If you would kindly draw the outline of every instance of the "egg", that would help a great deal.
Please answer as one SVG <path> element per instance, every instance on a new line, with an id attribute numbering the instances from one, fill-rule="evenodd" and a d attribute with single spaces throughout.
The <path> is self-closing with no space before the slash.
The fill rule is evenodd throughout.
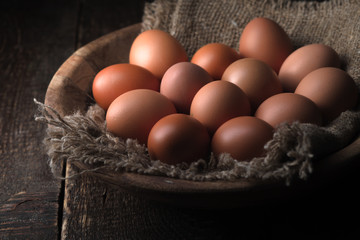
<path id="1" fill-rule="evenodd" d="M 211 142 L 212 150 L 217 158 L 221 153 L 226 153 L 230 154 L 233 158 L 239 161 L 248 161 L 255 157 L 259 157 L 264 155 L 265 151 L 264 146 L 268 141 L 272 139 L 273 131 L 273 127 L 264 121 L 258 118 L 251 116 L 242 116 L 234 118 L 227 121 L 218 128 L 213 137 Z"/>
<path id="2" fill-rule="evenodd" d="M 279 73 L 279 79 L 282 84 L 284 91 L 290 92 L 294 92 L 297 86 L 302 79 L 309 73 L 319 68 L 326 67 L 335 67 L 339 68 L 341 63 L 339 56 L 336 51 L 329 46 L 322 44 L 310 44 L 299 48 L 293 52 L 286 58 L 281 67 Z"/>
<path id="3" fill-rule="evenodd" d="M 147 69 L 152 73 L 159 79 L 161 79 L 166 70 L 174 64 L 180 62 L 188 61 L 187 53 L 184 48 L 178 40 L 168 33 L 164 31 L 156 29 L 151 29 L 153 30 L 148 30 L 141 33 L 135 38 L 131 46 L 129 56 L 129 63 L 141 66 Z"/>
<path id="4" fill-rule="evenodd" d="M 125 63 L 116 64 L 106 67 L 97 73 L 94 79 L 92 86 L 92 92 L 95 100 L 98 105 L 104 109 L 107 110 L 112 101 L 122 94 L 128 91 L 136 89 L 149 89 L 159 91 L 160 82 L 152 73 L 145 69 L 139 66 Z"/>
<path id="5" fill-rule="evenodd" d="M 291 124 L 296 121 L 303 123 L 312 123 L 318 125 L 322 125 L 322 118 L 321 113 L 317 106 L 309 99 L 301 95 L 293 93 L 279 93 L 265 100 L 258 108 L 255 113 L 255 117 L 257 117 L 263 120 L 268 123 L 275 128 L 282 123 L 286 122 Z"/>
<path id="6" fill-rule="evenodd" d="M 259 60 L 252 58 L 244 58 L 234 62 L 227 67 L 222 77 L 222 80 L 231 82 L 235 84 L 242 89 L 249 99 L 251 105 L 251 109 L 256 110 L 257 108 L 263 101 L 271 96 L 282 92 L 282 87 L 276 73 L 274 71 L 270 66 L 263 62 Z"/>
<path id="7" fill-rule="evenodd" d="M 212 78 L 204 69 L 197 65 L 189 62 L 180 62 L 170 67 L 165 73 L 161 81 L 160 89 L 160 93 L 162 94 L 172 101 L 176 108 L 178 113 L 184 113 L 188 114 L 190 111 L 190 106 L 193 98 L 199 89 L 205 85 L 213 80 Z"/>
<path id="8" fill-rule="evenodd" d="M 153 125 L 163 117 L 170 114 L 176 113 L 176 109 L 170 100 L 158 92 L 147 89 L 135 89 L 137 90 L 132 90 L 125 93 L 116 98 L 110 105 L 106 114 L 106 122 L 107 130 L 115 135 L 124 139 L 130 138 L 133 139 L 137 139 L 139 143 L 146 144 L 147 142 L 148 135 Z"/>
<path id="9" fill-rule="evenodd" d="M 208 130 L 211 136 L 219 126 L 228 120 L 235 117 L 250 114 L 250 104 L 248 98 L 242 90 L 234 84 L 226 81 L 216 80 L 205 85 L 197 92 L 193 99 L 190 109 L 190 115 L 200 121 Z"/>
<path id="10" fill-rule="evenodd" d="M 227 45 L 220 43 L 210 43 L 203 46 L 195 52 L 191 60 L 191 62 L 198 65 L 207 71 L 211 75 L 213 79 L 217 80 L 221 79 L 221 77 L 226 68 L 233 62 L 241 58 L 240 57 L 236 50 Z"/>
<path id="11" fill-rule="evenodd" d="M 326 123 L 330 122 L 340 115 L 341 112 L 352 109 L 357 105 L 358 97 L 358 89 L 352 77 L 346 72 L 338 68 L 330 67 L 324 67 L 313 71 L 306 75 L 300 82 L 295 91 L 295 93 L 302 95 L 312 100 L 318 107 L 322 113 Z"/>
<path id="12" fill-rule="evenodd" d="M 284 61 L 293 50 L 293 46 L 291 41 L 288 35 L 280 25 L 274 21 L 267 18 L 259 17 L 250 21 L 245 27 L 240 37 L 239 44 L 239 50 L 240 56 L 245 57 L 249 57 L 258 59 L 263 61 L 269 65 L 278 73 L 281 66 Z"/>
<path id="13" fill-rule="evenodd" d="M 200 159 L 208 159 L 210 148 L 210 137 L 205 127 L 196 119 L 186 114 L 182 114 L 178 113 L 165 116 L 156 123 L 151 130 L 148 139 L 148 144 L 147 144 L 150 157 L 154 160 L 159 160 L 168 164 L 174 165 L 183 162 L 190 163 Z"/>

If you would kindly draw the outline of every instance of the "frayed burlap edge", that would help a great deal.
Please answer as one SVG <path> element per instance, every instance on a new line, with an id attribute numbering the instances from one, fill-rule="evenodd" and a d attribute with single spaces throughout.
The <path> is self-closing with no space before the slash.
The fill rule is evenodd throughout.
<path id="1" fill-rule="evenodd" d="M 91 167 L 79 173 L 103 169 L 116 172 L 129 172 L 197 181 L 232 180 L 241 178 L 282 179 L 288 184 L 295 178 L 306 179 L 313 170 L 312 163 L 317 157 L 326 155 L 344 146 L 345 142 L 349 142 L 360 129 L 360 112 L 346 111 L 328 127 L 320 127 L 310 124 L 301 124 L 297 122 L 292 124 L 284 124 L 277 128 L 272 139 L 265 146 L 266 156 L 253 159 L 249 161 L 237 161 L 227 154 L 223 154 L 218 159 L 211 155 L 208 160 L 201 159 L 191 164 L 168 165 L 158 160 L 151 160 L 145 146 L 132 139 L 121 139 L 106 131 L 105 112 L 96 104 L 90 107 L 85 115 L 79 112 L 63 117 L 53 108 L 35 100 L 38 110 L 34 120 L 47 124 L 47 135 L 44 141 L 49 159 L 49 164 L 54 175 L 60 178 L 62 162 L 66 159 L 69 163 L 78 161 Z M 347 139 L 343 140 L 345 135 Z"/>

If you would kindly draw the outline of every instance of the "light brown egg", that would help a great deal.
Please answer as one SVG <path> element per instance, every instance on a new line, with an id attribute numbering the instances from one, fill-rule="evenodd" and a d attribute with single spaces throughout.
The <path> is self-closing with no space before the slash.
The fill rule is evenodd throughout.
<path id="1" fill-rule="evenodd" d="M 282 88 L 279 80 L 276 73 L 270 66 L 263 62 L 259 60 L 252 58 L 243 58 L 232 63 L 225 71 L 222 77 L 222 80 L 228 81 L 233 83 L 240 87 L 249 98 L 252 110 L 255 111 L 257 108 L 263 101 L 271 96 L 282 92 Z"/>
<path id="2" fill-rule="evenodd" d="M 222 74 L 229 65 L 240 58 L 239 54 L 231 47 L 221 43 L 211 43 L 202 47 L 196 51 L 191 60 L 191 62 L 198 65 L 207 71 L 211 75 L 213 79 L 217 80 L 221 79 Z"/>
<path id="3" fill-rule="evenodd" d="M 133 139 L 137 139 L 140 143 L 145 144 L 147 143 L 148 134 L 155 123 L 163 117 L 170 114 L 176 113 L 176 109 L 170 100 L 156 91 L 145 89 L 136 89 L 125 93 L 116 98 L 109 106 L 106 116 L 106 122 L 108 131 L 119 137 L 125 139 L 129 138 Z"/>
<path id="4" fill-rule="evenodd" d="M 228 120 L 235 117 L 245 115 L 250 115 L 250 104 L 248 98 L 242 90 L 234 84 L 226 81 L 218 80 L 209 83 L 200 89 L 196 94 L 193 99 L 190 110 L 190 115 L 200 121 L 208 130 L 211 136 L 216 131 L 219 126 Z"/>
<path id="5" fill-rule="evenodd" d="M 181 44 L 172 36 L 169 33 L 156 29 L 144 31 L 135 38 L 130 49 L 129 59 L 129 63 L 141 66 L 147 69 L 152 73 L 159 79 L 161 79 L 166 70 L 174 64 L 180 62 L 188 61 L 187 53 Z"/>
<path id="6" fill-rule="evenodd" d="M 239 46 L 239 52 L 241 57 L 246 57 L 255 58 L 263 61 L 269 65 L 278 73 L 281 66 L 284 61 L 293 50 L 293 46 L 291 41 L 288 35 L 280 25 L 274 21 L 267 18 L 259 17 L 250 21 L 245 27 L 240 37 Z"/>
<path id="7" fill-rule="evenodd" d="M 112 101 L 122 94 L 128 91 L 136 89 L 149 89 L 159 91 L 160 81 L 150 72 L 144 68 L 132 64 L 123 63 L 119 64 L 115 64 L 107 67 L 98 72 L 94 79 L 92 86 L 92 90 L 96 103 L 104 109 L 107 110 Z"/>
<path id="8" fill-rule="evenodd" d="M 205 127 L 196 119 L 186 114 L 172 114 L 164 117 L 155 124 L 151 130 L 148 139 L 148 144 L 147 144 L 149 153 L 152 159 L 161 161 L 172 165 L 184 162 L 190 163 L 200 159 L 208 159 L 210 148 L 210 137 Z"/>
<path id="9" fill-rule="evenodd" d="M 282 123 L 292 123 L 296 121 L 303 123 L 311 123 L 319 125 L 323 124 L 322 123 L 322 118 L 321 113 L 317 106 L 309 99 L 301 95 L 293 93 L 281 93 L 273 96 L 267 99 L 260 105 L 255 113 L 255 117 L 257 117 L 263 120 L 268 123 L 275 128 Z"/>
<path id="10" fill-rule="evenodd" d="M 346 72 L 338 68 L 328 67 L 324 67 L 311 72 L 302 79 L 295 91 L 295 93 L 302 95 L 312 100 L 318 107 L 322 113 L 325 121 L 327 123 L 333 120 L 343 112 L 343 111 L 353 109 L 357 105 L 358 97 L 358 89 L 352 77 Z"/>
<path id="11" fill-rule="evenodd" d="M 246 161 L 250 160 L 255 157 L 259 157 L 265 154 L 264 146 L 268 141 L 272 139 L 273 131 L 273 127 L 264 121 L 258 118 L 251 116 L 241 116 L 229 120 L 220 126 L 215 133 L 212 139 L 211 147 L 216 157 L 223 153 L 229 153 L 231 156 L 239 161 Z"/>
<path id="12" fill-rule="evenodd" d="M 190 106 L 193 98 L 200 88 L 213 80 L 212 78 L 204 69 L 197 65 L 189 62 L 182 62 L 173 65 L 166 71 L 161 81 L 160 89 L 160 93 L 167 97 L 173 102 L 176 108 L 179 113 L 184 113 L 189 114 L 190 110 Z"/>
<path id="13" fill-rule="evenodd" d="M 324 67 L 340 67 L 340 60 L 339 56 L 336 51 L 329 46 L 322 44 L 311 44 L 301 47 L 290 54 L 285 60 L 280 69 L 279 74 L 279 78 L 282 84 L 284 91 L 290 92 L 294 92 L 297 86 L 302 79 L 309 73 L 319 68 Z"/>

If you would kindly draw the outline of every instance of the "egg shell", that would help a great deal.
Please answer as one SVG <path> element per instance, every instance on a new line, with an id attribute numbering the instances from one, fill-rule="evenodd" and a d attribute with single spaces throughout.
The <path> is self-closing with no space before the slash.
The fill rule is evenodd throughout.
<path id="1" fill-rule="evenodd" d="M 190 110 L 190 115 L 200 121 L 208 130 L 211 136 L 219 126 L 228 120 L 235 117 L 245 115 L 250 115 L 250 104 L 248 98 L 242 90 L 234 84 L 226 81 L 217 80 L 207 84 L 198 91 L 192 102 Z"/>
<path id="2" fill-rule="evenodd" d="M 170 100 L 158 92 L 146 89 L 136 89 L 125 93 L 116 98 L 110 105 L 106 114 L 106 122 L 108 131 L 119 137 L 125 139 L 129 138 L 138 140 L 142 144 L 146 144 L 149 132 L 155 123 L 163 117 L 170 114 L 176 113 L 176 109 Z"/>
<path id="3" fill-rule="evenodd" d="M 322 113 L 325 122 L 329 123 L 337 117 L 344 111 L 354 109 L 357 104 L 358 98 L 358 89 L 352 77 L 346 72 L 338 68 L 328 67 L 320 68 L 309 73 L 301 80 L 295 91 L 295 93 L 302 95 L 312 100 L 318 107 Z"/>
<path id="4" fill-rule="evenodd" d="M 267 18 L 259 17 L 250 21 L 245 27 L 240 37 L 239 46 L 239 52 L 241 57 L 249 57 L 258 59 L 263 61 L 269 65 L 278 73 L 281 66 L 284 61 L 293 50 L 293 46 L 291 41 L 288 35 L 280 25 L 274 21 Z"/>
<path id="5" fill-rule="evenodd" d="M 151 158 L 155 160 L 159 160 L 168 164 L 174 165 L 183 162 L 190 163 L 200 159 L 207 159 L 210 151 L 210 137 L 205 127 L 196 119 L 188 115 L 179 113 L 177 114 L 172 114 L 164 117 L 155 124 L 151 130 L 148 139 L 148 150 Z"/>
<path id="6" fill-rule="evenodd" d="M 322 44 L 310 44 L 299 48 L 293 52 L 286 58 L 281 67 L 279 73 L 279 79 L 282 84 L 284 91 L 290 92 L 294 92 L 300 81 L 309 73 L 319 68 L 326 67 L 335 67 L 339 68 L 341 64 L 340 58 L 336 51 L 329 46 Z"/>
<path id="7" fill-rule="evenodd" d="M 239 161 L 248 161 L 255 157 L 259 157 L 264 155 L 265 151 L 264 146 L 268 141 L 272 139 L 273 131 L 273 127 L 264 121 L 258 118 L 251 116 L 241 116 L 229 120 L 220 126 L 215 133 L 213 137 L 211 142 L 212 150 L 217 157 L 223 153 L 228 153 L 235 159 Z"/>
<path id="8" fill-rule="evenodd" d="M 195 95 L 201 87 L 214 80 L 212 78 L 204 69 L 197 65 L 189 62 L 180 62 L 170 67 L 165 73 L 161 81 L 160 88 L 160 93 L 165 96 L 173 102 L 176 108 L 178 113 L 184 113 L 188 114 L 190 110 L 191 103 Z"/>
<path id="9" fill-rule="evenodd" d="M 94 98 L 97 104 L 103 108 L 103 109 L 107 110 L 112 101 L 122 94 L 128 91 L 136 89 L 149 89 L 159 91 L 160 81 L 150 72 L 144 68 L 132 64 L 123 63 L 119 64 L 116 64 L 106 67 L 97 73 L 94 79 L 92 86 L 92 90 Z"/>
<path id="10" fill-rule="evenodd" d="M 222 80 L 231 82 L 235 84 L 242 89 L 249 99 L 252 109 L 256 110 L 257 108 L 263 101 L 271 96 L 282 92 L 282 87 L 276 73 L 270 66 L 263 62 L 259 60 L 252 58 L 243 58 L 232 63 L 225 71 L 222 77 Z"/>
<path id="11" fill-rule="evenodd" d="M 182 45 L 173 36 L 166 32 L 161 30 L 155 29 L 151 29 L 153 30 L 148 30 L 141 33 L 134 40 L 130 49 L 129 58 L 129 63 L 141 66 L 147 69 L 151 72 L 159 79 L 161 79 L 166 70 L 174 64 L 179 62 L 188 61 L 187 53 Z"/>
<path id="12" fill-rule="evenodd" d="M 317 106 L 309 99 L 301 95 L 293 93 L 281 93 L 273 96 L 267 99 L 260 105 L 255 113 L 255 117 L 257 117 L 263 120 L 268 123 L 275 128 L 282 123 L 286 122 L 291 124 L 296 121 L 303 123 L 311 123 L 319 125 L 322 125 L 322 118 L 321 113 Z"/>
<path id="13" fill-rule="evenodd" d="M 241 58 L 240 57 L 236 50 L 227 45 L 220 43 L 210 43 L 203 46 L 195 52 L 191 60 L 191 62 L 198 65 L 207 71 L 211 75 L 213 79 L 217 80 L 221 79 L 221 77 L 226 68 L 233 62 Z"/>

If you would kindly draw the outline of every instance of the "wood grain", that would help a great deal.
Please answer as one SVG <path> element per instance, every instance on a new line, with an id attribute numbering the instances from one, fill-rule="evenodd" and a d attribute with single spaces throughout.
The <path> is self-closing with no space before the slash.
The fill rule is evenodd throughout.
<path id="1" fill-rule="evenodd" d="M 212 199 L 212 203 L 225 204 L 224 199 L 230 199 L 233 195 L 228 196 L 225 188 L 223 192 L 217 192 L 225 195 L 203 194 L 206 190 L 198 183 L 190 183 L 186 181 L 174 181 L 174 185 L 164 185 L 164 179 L 155 177 L 139 176 L 135 174 L 124 174 L 119 177 L 119 184 L 114 183 L 114 177 L 110 174 L 97 175 L 91 174 L 85 174 L 79 177 L 67 179 L 65 185 L 65 196 L 62 235 L 62 239 L 97 239 L 101 237 L 119 239 L 225 239 L 235 236 L 249 238 L 282 237 L 296 233 L 303 237 L 318 233 L 322 236 L 332 236 L 340 233 L 335 230 L 335 226 L 340 226 L 350 234 L 354 229 L 352 225 L 343 227 L 350 222 L 342 222 L 334 221 L 334 216 L 342 218 L 346 215 L 337 209 L 331 214 L 327 210 L 340 198 L 334 198 L 330 201 L 326 200 L 336 193 L 342 193 L 335 186 L 351 185 L 348 178 L 333 182 L 332 188 L 323 187 L 314 191 L 299 192 L 286 198 L 271 198 L 278 193 L 274 188 L 265 186 L 267 192 L 259 191 L 262 195 L 257 199 L 262 203 L 251 206 L 232 208 L 232 205 L 226 206 L 230 209 L 216 207 L 201 209 L 202 200 L 204 205 L 209 198 L 220 196 L 220 199 Z M 122 50 L 129 46 L 129 42 L 135 36 L 136 26 L 125 29 L 126 34 L 122 34 L 122 29 L 101 38 L 77 50 L 66 69 L 74 65 L 73 60 L 79 59 L 81 70 L 90 67 L 90 72 L 96 72 L 107 65 L 118 62 L 127 61 L 117 55 L 112 56 L 112 49 Z M 75 77 L 86 71 L 60 71 L 62 76 L 83 91 L 86 91 L 86 77 Z M 357 160 L 359 156 L 358 147 L 360 142 L 356 141 L 349 149 L 332 158 L 335 168 L 339 160 L 348 159 Z M 246 193 L 253 193 L 257 191 L 251 183 L 247 188 L 245 183 L 236 183 L 238 190 L 242 189 L 245 194 L 238 196 L 234 195 L 233 201 L 245 201 L 244 197 Z M 77 166 L 67 163 L 66 176 L 70 176 L 77 171 Z M 218 183 L 210 183 L 218 190 L 226 185 Z M 318 227 L 304 227 L 302 222 L 306 217 L 307 223 Z M 171 201 L 184 202 L 185 208 L 171 203 Z M 155 193 L 154 197 L 146 198 Z M 252 203 L 254 198 L 247 200 Z M 130 38 L 123 38 L 128 34 Z M 334 229 L 329 231 L 328 226 Z M 157 201 L 167 199 L 169 201 Z M 125 50 L 122 54 L 127 55 Z M 168 182 L 173 180 L 165 179 Z M 195 199 L 197 204 L 193 204 Z"/>
<path id="2" fill-rule="evenodd" d="M 147 220 L 142 218 L 142 214 L 138 215 L 133 209 L 140 207 L 146 206 L 143 201 L 136 201 L 133 196 L 109 187 L 98 179 L 84 176 L 80 178 L 68 179 L 65 183 L 65 193 L 63 219 L 61 239 L 145 239 L 153 234 L 153 226 L 149 224 L 142 224 Z M 115 36 L 117 38 L 122 38 L 126 41 L 119 41 L 127 46 L 119 45 L 117 47 L 115 39 L 104 38 L 98 42 L 95 46 L 90 42 L 112 32 L 141 21 L 142 13 L 144 2 L 140 1 L 127 2 L 109 1 L 105 5 L 101 2 L 91 1 L 82 3 L 81 10 L 79 18 L 80 22 L 76 46 L 80 48 L 74 54 L 74 58 L 80 58 L 92 69 L 88 72 L 97 72 L 105 66 L 115 63 L 128 61 L 126 54 L 122 53 L 123 49 L 127 49 L 132 40 L 137 32 L 130 29 L 126 33 Z M 76 81 L 76 89 L 82 89 L 78 92 L 86 91 L 89 85 Z M 74 170 L 74 166 L 66 165 L 66 176 L 70 176 Z M 116 57 L 108 52 L 117 48 L 120 54 Z M 79 79 L 73 76 L 67 76 L 67 79 Z M 57 72 L 57 76 L 63 75 L 61 72 Z M 102 51 L 93 51 L 94 48 L 101 50 Z M 140 29 L 139 25 L 134 28 Z M 84 44 L 89 44 L 84 48 Z M 134 223 L 139 223 L 139 225 L 134 225 Z"/>
<path id="3" fill-rule="evenodd" d="M 20 192 L 14 195 L 0 206 L 0 217 L 1 227 L 0 234 L 2 234 L 2 239 L 8 238 L 21 239 L 56 239 L 56 232 L 58 221 L 57 217 L 58 199 L 58 192 L 45 191 L 47 192 L 37 192 L 32 193 Z"/>
<path id="4" fill-rule="evenodd" d="M 103 236 L 116 238 L 135 239 L 210 239 L 224 239 L 236 236 L 261 238 L 270 237 L 280 238 L 296 232 L 304 237 L 317 233 L 329 237 L 341 233 L 335 231 L 335 226 L 348 229 L 347 234 L 354 234 L 354 229 L 351 223 L 348 228 L 349 221 L 343 222 L 334 221 L 334 216 L 343 218 L 348 215 L 335 208 L 333 214 L 328 212 L 335 202 L 340 202 L 338 197 L 328 200 L 334 194 L 341 194 L 338 188 L 344 185 L 353 186 L 353 180 L 344 178 L 339 172 L 346 169 L 345 165 L 355 166 L 359 157 L 359 148 L 360 140 L 358 139 L 345 149 L 319 162 L 316 167 L 321 170 L 321 181 L 315 180 L 291 189 L 279 184 L 252 182 L 222 182 L 200 183 L 183 180 L 178 180 L 127 173 L 115 175 L 104 172 L 100 172 L 93 174 L 85 174 L 80 177 L 68 179 L 66 185 L 64 212 L 64 219 L 62 237 L 72 239 L 83 238 L 96 239 L 100 237 L 100 233 L 95 229 L 102 229 Z M 131 39 L 114 37 L 123 33 L 118 31 L 101 39 L 91 43 L 90 48 L 86 46 L 75 53 L 80 55 L 94 66 L 100 66 L 104 63 L 97 63 L 92 58 L 100 55 L 96 51 L 109 51 L 109 46 L 116 46 L 105 38 L 121 42 L 123 47 L 130 45 L 122 43 Z M 79 165 L 68 164 L 66 176 L 71 176 L 76 170 Z M 303 219 L 309 217 L 313 218 L 305 220 L 319 228 L 303 227 Z M 327 161 L 333 163 L 326 169 L 321 168 Z M 137 30 L 136 25 L 125 30 Z M 329 225 L 334 231 L 325 230 Z M 265 231 L 258 231 L 259 227 Z M 316 221 L 322 221 L 321 225 Z M 237 227 L 241 224 L 241 230 Z M 290 193 L 285 196 L 284 192 Z"/>
<path id="5" fill-rule="evenodd" d="M 53 75 L 59 67 L 73 52 L 76 28 L 77 6 L 73 1 L 54 1 L 50 2 L 40 1 L 36 2 L 20 1 L 1 1 L 0 8 L 0 130 L 0 239 L 58 239 L 58 198 L 60 190 L 60 181 L 54 179 L 47 164 L 47 157 L 44 151 L 43 141 L 46 126 L 34 121 L 36 107 L 33 102 L 33 98 L 43 101 L 47 87 Z"/>
<path id="6" fill-rule="evenodd" d="M 318 187 L 318 181 L 327 182 L 330 177 L 334 178 L 343 165 L 354 165 L 360 155 L 360 138 L 357 138 L 352 144 L 337 152 L 325 158 L 316 160 L 316 167 L 311 180 L 292 183 L 291 187 L 287 187 L 282 179 L 276 180 L 238 179 L 231 181 L 212 181 L 198 182 L 189 180 L 171 179 L 160 176 L 150 176 L 133 173 L 120 173 L 107 170 L 97 171 L 93 174 L 113 184 L 138 194 L 165 202 L 190 206 L 216 208 L 220 206 L 233 207 L 245 206 L 256 202 L 260 203 L 265 200 L 273 200 L 287 197 L 295 192 L 300 194 L 304 191 Z M 120 62 L 126 62 L 132 41 L 140 31 L 140 25 L 134 25 L 129 27 L 113 32 L 93 41 L 75 52 L 61 67 L 55 75 L 49 86 L 46 96 L 46 102 L 59 111 L 71 112 L 79 107 L 84 110 L 86 105 L 86 95 L 78 93 L 87 91 L 97 70 L 98 65 L 103 67 Z M 84 169 L 92 169 L 80 163 L 73 163 Z M 74 91 L 77 87 L 80 91 Z M 92 70 L 90 66 L 94 66 Z"/>
<path id="7" fill-rule="evenodd" d="M 143 1 L 118 1 L 112 0 L 96 1 L 92 0 L 62 1 L 55 0 L 50 2 L 42 1 L 1 1 L 0 6 L 0 191 L 0 239 L 175 239 L 308 239 L 315 236 L 319 238 L 357 239 L 360 237 L 357 219 L 360 213 L 358 190 L 359 180 L 356 174 L 345 174 L 334 179 L 330 185 L 320 190 L 286 200 L 264 203 L 255 207 L 228 209 L 203 209 L 184 207 L 179 207 L 150 200 L 103 181 L 96 176 L 86 174 L 78 178 L 68 179 L 63 186 L 59 180 L 53 178 L 47 165 L 47 158 L 42 145 L 45 127 L 32 119 L 35 109 L 32 99 L 43 100 L 50 80 L 60 66 L 79 48 L 78 57 L 85 59 L 93 58 L 87 52 L 79 49 L 88 43 L 104 35 L 141 21 Z M 90 73 L 102 67 L 101 63 L 85 61 Z M 80 80 L 73 90 L 83 94 L 86 86 Z M 69 177 L 77 168 L 72 165 L 66 165 L 66 173 Z M 356 152 L 357 145 L 352 147 L 352 152 Z M 79 61 L 74 58 L 69 65 Z M 353 161 L 358 159 L 354 154 Z"/>

